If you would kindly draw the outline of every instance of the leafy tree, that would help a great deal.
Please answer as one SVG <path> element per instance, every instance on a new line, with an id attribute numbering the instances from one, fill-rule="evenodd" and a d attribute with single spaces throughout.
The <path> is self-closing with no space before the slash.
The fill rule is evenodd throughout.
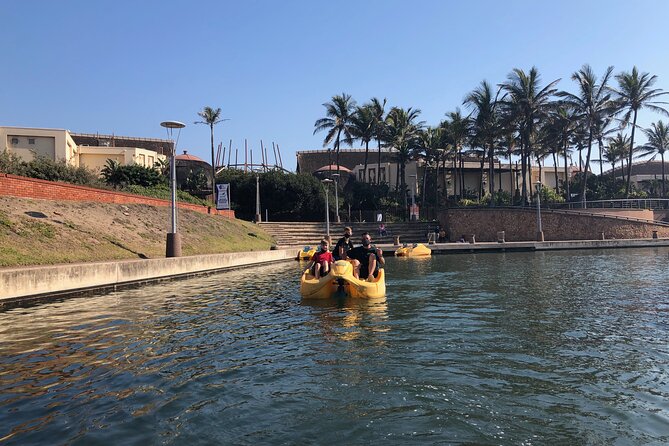
<path id="1" fill-rule="evenodd" d="M 643 131 L 648 139 L 648 141 L 645 145 L 640 148 L 643 152 L 640 156 L 654 155 L 651 157 L 651 161 L 659 154 L 661 158 L 661 163 L 662 177 L 661 188 L 662 198 L 666 198 L 665 177 L 665 168 L 664 155 L 667 150 L 669 150 L 669 128 L 660 120 L 656 123 L 652 123 L 650 128 Z"/>
<path id="2" fill-rule="evenodd" d="M 314 134 L 324 130 L 328 130 L 324 141 L 324 146 L 330 143 L 334 140 L 336 145 L 334 147 L 336 155 L 337 173 L 340 174 L 339 152 L 342 133 L 344 136 L 344 140 L 349 142 L 353 140 L 351 120 L 355 109 L 356 103 L 349 94 L 343 93 L 341 96 L 337 95 L 333 96 L 330 102 L 322 104 L 326 109 L 326 117 L 317 120 L 314 125 Z"/>
<path id="3" fill-rule="evenodd" d="M 615 104 L 611 99 L 611 94 L 607 84 L 614 69 L 610 65 L 606 70 L 600 82 L 590 66 L 586 64 L 578 71 L 572 74 L 572 79 L 577 83 L 579 91 L 578 95 L 566 92 L 559 92 L 558 95 L 565 98 L 565 102 L 577 112 L 578 116 L 587 132 L 587 151 L 584 172 L 584 186 L 581 191 L 581 201 L 584 207 L 586 202 L 587 180 L 590 168 L 591 154 L 593 139 L 602 133 L 608 122 L 607 117 L 615 111 Z"/>
<path id="4" fill-rule="evenodd" d="M 369 149 L 369 143 L 374 136 L 375 117 L 373 107 L 370 103 L 363 106 L 358 106 L 351 118 L 351 133 L 353 137 L 361 140 L 365 145 L 365 152 L 363 176 L 362 180 L 365 182 L 366 180 L 368 161 Z"/>
<path id="5" fill-rule="evenodd" d="M 638 111 L 644 108 L 667 115 L 669 114 L 666 109 L 660 106 L 663 102 L 657 100 L 668 93 L 661 90 L 652 88 L 658 77 L 647 73 L 640 73 L 635 65 L 631 72 L 622 72 L 615 76 L 619 87 L 610 89 L 617 94 L 617 103 L 623 115 L 623 119 L 627 124 L 632 117 L 632 125 L 627 169 L 626 198 L 629 198 L 631 187 L 631 169 L 634 150 L 634 143 L 636 126 Z"/>
<path id="6" fill-rule="evenodd" d="M 546 117 L 549 111 L 554 105 L 551 100 L 556 91 L 555 87 L 560 79 L 551 82 L 544 87 L 540 87 L 540 76 L 536 67 L 532 67 L 528 73 L 516 67 L 508 76 L 506 82 L 500 85 L 509 94 L 503 102 L 506 113 L 510 120 L 516 124 L 520 140 L 522 175 L 522 199 L 523 203 L 527 202 L 528 197 L 526 179 L 527 181 L 528 160 L 533 150 L 533 145 L 538 123 Z"/>
<path id="7" fill-rule="evenodd" d="M 406 164 L 412 157 L 413 153 L 417 146 L 419 131 L 423 127 L 423 122 L 416 122 L 420 112 L 418 109 L 393 107 L 389 112 L 386 121 L 386 140 L 388 144 L 396 150 L 396 160 L 398 164 L 399 173 L 398 177 L 400 184 L 399 190 L 402 191 L 404 198 L 404 208 L 407 209 L 408 205 L 406 195 L 406 183 L 405 172 Z"/>
<path id="8" fill-rule="evenodd" d="M 206 105 L 201 112 L 196 113 L 204 120 L 200 121 L 195 121 L 194 124 L 204 124 L 210 126 L 211 146 L 211 155 L 212 177 L 212 199 L 215 204 L 215 197 L 216 193 L 215 189 L 216 177 L 216 171 L 214 149 L 214 125 L 226 120 L 221 118 L 222 108 L 213 108 Z"/>
<path id="9" fill-rule="evenodd" d="M 384 97 L 383 102 L 377 98 L 372 98 L 370 102 L 370 107 L 373 113 L 374 122 L 373 125 L 373 133 L 376 140 L 378 149 L 377 168 L 377 185 L 381 183 L 380 177 L 381 161 L 381 155 L 382 141 L 385 136 L 385 106 L 387 101 Z"/>

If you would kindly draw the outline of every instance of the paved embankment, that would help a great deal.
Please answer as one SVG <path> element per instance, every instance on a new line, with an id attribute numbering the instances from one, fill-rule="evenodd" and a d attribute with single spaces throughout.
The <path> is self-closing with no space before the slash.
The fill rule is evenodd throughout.
<path id="1" fill-rule="evenodd" d="M 71 295 L 89 291 L 110 289 L 137 284 L 207 273 L 250 265 L 294 259 L 296 255 L 295 249 L 190 256 L 186 257 L 71 264 L 0 269 L 0 307 L 8 304 L 67 295 Z"/>
<path id="2" fill-rule="evenodd" d="M 448 254 L 482 252 L 534 251 L 589 249 L 634 248 L 657 247 L 669 247 L 669 238 L 645 239 L 636 239 L 586 240 L 560 241 L 551 241 L 537 242 L 533 241 L 517 242 L 500 242 L 454 243 L 439 243 L 428 245 L 432 250 L 432 254 Z M 379 245 L 386 255 L 392 254 L 399 247 L 392 245 Z"/>

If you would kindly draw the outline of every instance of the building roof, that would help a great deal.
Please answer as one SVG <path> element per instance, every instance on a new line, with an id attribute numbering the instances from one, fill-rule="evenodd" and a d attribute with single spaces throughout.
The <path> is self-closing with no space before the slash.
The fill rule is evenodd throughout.
<path id="1" fill-rule="evenodd" d="M 123 147 L 141 148 L 154 151 L 162 155 L 169 155 L 173 148 L 173 141 L 165 139 L 146 138 L 96 134 L 70 133 L 71 137 L 77 145 L 90 146 Z"/>
<path id="2" fill-rule="evenodd" d="M 316 170 L 315 172 L 336 171 L 338 170 L 338 167 L 336 164 L 329 164 L 331 165 L 326 165 L 321 167 L 317 169 Z M 352 170 L 344 166 L 340 165 L 339 170 L 348 173 L 352 172 L 350 171 Z"/>
<path id="3" fill-rule="evenodd" d="M 656 161 L 644 160 L 632 164 L 631 173 L 632 176 L 656 176 L 660 178 L 662 174 L 662 161 Z M 624 171 L 621 171 L 619 164 L 616 168 L 616 177 L 622 177 L 623 173 L 627 174 L 626 166 Z M 665 165 L 665 174 L 669 175 L 669 165 Z M 611 169 L 604 172 L 604 175 L 611 175 Z"/>
<path id="4" fill-rule="evenodd" d="M 297 159 L 297 167 L 296 169 L 298 173 L 314 173 L 324 166 L 333 165 L 336 171 L 336 153 L 330 149 L 322 149 L 320 150 L 299 151 L 296 153 Z M 365 152 L 365 148 L 356 148 L 354 149 L 340 149 L 339 158 L 339 166 L 352 170 L 356 165 L 364 164 Z M 382 148 L 381 155 L 381 162 L 386 163 L 393 162 L 395 154 L 394 149 Z M 368 156 L 368 165 L 373 165 L 378 162 L 378 149 L 370 146 Z"/>
<path id="5" fill-rule="evenodd" d="M 175 159 L 177 160 L 194 161 L 203 162 L 207 163 L 206 162 L 200 158 L 191 154 L 188 154 L 186 150 L 184 150 L 182 154 L 176 156 Z"/>

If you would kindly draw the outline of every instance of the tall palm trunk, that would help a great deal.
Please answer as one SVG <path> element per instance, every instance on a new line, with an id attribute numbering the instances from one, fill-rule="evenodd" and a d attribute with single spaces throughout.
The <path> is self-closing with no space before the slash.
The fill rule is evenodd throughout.
<path id="1" fill-rule="evenodd" d="M 377 175 L 376 182 L 378 186 L 380 183 L 380 177 L 381 157 L 381 142 L 380 138 L 377 138 L 378 150 L 377 172 Z M 390 172 L 388 172 L 389 176 Z"/>
<path id="2" fill-rule="evenodd" d="M 526 149 L 527 149 L 525 141 L 521 141 L 521 171 L 522 179 L 521 194 L 521 198 L 523 206 L 527 205 L 528 201 L 527 186 L 527 158 Z"/>
<path id="3" fill-rule="evenodd" d="M 435 186 L 435 213 L 437 208 L 438 209 L 439 205 L 439 160 L 437 157 L 436 162 L 436 172 L 434 184 Z M 448 195 L 447 191 L 446 194 Z"/>
<path id="4" fill-rule="evenodd" d="M 583 172 L 583 181 L 581 193 L 581 198 L 580 200 L 582 204 L 583 209 L 587 208 L 586 201 L 587 181 L 588 177 L 589 166 L 591 154 L 593 134 L 592 136 L 592 131 L 590 129 L 588 139 L 588 145 L 586 157 L 585 168 Z"/>
<path id="5" fill-rule="evenodd" d="M 336 160 L 337 168 L 337 172 L 338 176 L 340 173 L 339 154 L 341 129 L 337 132 L 337 136 L 335 146 L 335 150 L 336 156 L 335 154 Z"/>
<path id="6" fill-rule="evenodd" d="M 628 158 L 627 163 L 627 171 L 626 194 L 626 198 L 629 198 L 629 194 L 631 186 L 631 171 L 633 155 L 634 147 L 634 141 L 636 125 L 637 117 L 637 110 L 634 110 L 634 114 L 631 135 L 630 142 L 630 146 Z"/>
<path id="7" fill-rule="evenodd" d="M 480 168 L 480 176 L 479 185 L 478 198 L 480 201 L 483 196 L 483 180 L 484 176 L 485 156 L 485 150 L 481 157 Z"/>
<path id="8" fill-rule="evenodd" d="M 661 158 L 662 178 L 662 198 L 666 198 L 665 183 L 665 169 L 664 156 L 664 152 L 662 152 L 661 154 L 660 152 Z"/>
<path id="9" fill-rule="evenodd" d="M 366 183 L 367 175 L 368 158 L 369 150 L 369 141 L 365 141 L 366 146 L 365 149 L 364 168 L 363 178 L 363 182 Z M 378 175 L 378 170 L 377 172 L 377 177 Z"/>
<path id="10" fill-rule="evenodd" d="M 214 124 L 212 122 L 210 125 L 211 153 L 212 165 L 212 202 L 216 205 L 216 170 L 214 154 L 214 133 L 213 128 Z"/>
<path id="11" fill-rule="evenodd" d="M 559 186 L 558 171 L 557 173 L 558 167 L 557 154 L 557 150 L 553 150 L 552 153 L 553 160 L 554 164 L 554 170 L 555 190 L 558 195 L 559 193 Z"/>
<path id="12" fill-rule="evenodd" d="M 566 189 L 566 194 L 565 198 L 568 203 L 571 199 L 570 192 L 570 174 L 568 166 L 567 153 L 567 148 L 568 146 L 566 137 L 564 140 L 563 146 L 564 162 L 565 183 Z"/>
<path id="13" fill-rule="evenodd" d="M 462 151 L 462 148 L 459 149 L 460 167 L 460 197 L 464 199 L 465 189 L 465 166 L 464 155 Z"/>

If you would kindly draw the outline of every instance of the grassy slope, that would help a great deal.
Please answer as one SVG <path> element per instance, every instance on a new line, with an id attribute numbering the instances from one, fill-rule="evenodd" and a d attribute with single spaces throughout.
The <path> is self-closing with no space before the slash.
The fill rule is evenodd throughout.
<path id="1" fill-rule="evenodd" d="M 165 256 L 165 239 L 170 220 L 169 209 L 142 205 L 122 205 L 19 199 L 2 197 L 0 201 L 0 267 L 142 258 L 157 258 Z M 183 210 L 179 210 L 179 231 L 182 236 L 182 255 L 190 255 L 259 250 L 269 249 L 273 242 L 270 236 L 255 225 L 247 222 Z"/>

